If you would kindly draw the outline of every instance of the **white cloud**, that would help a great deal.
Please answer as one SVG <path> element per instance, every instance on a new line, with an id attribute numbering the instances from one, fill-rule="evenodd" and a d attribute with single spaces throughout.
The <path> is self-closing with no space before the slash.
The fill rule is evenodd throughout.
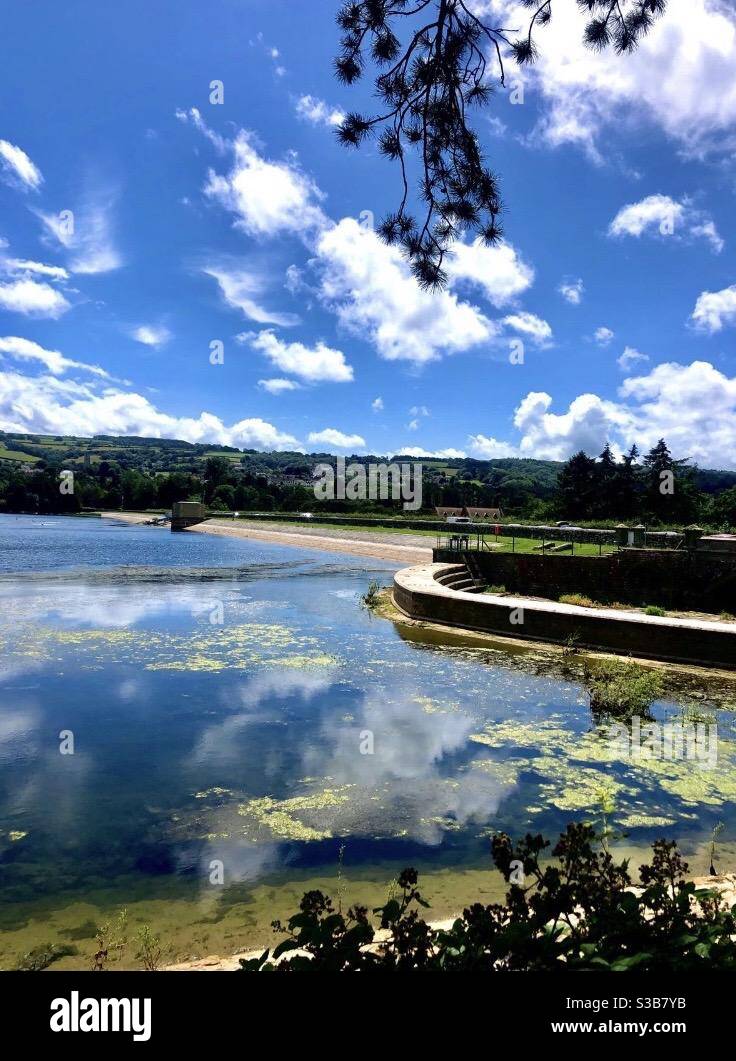
<path id="1" fill-rule="evenodd" d="M 521 434 L 518 453 L 522 456 L 563 460 L 581 448 L 591 455 L 600 453 L 607 439 L 623 451 L 634 443 L 647 450 L 663 436 L 676 456 L 692 458 L 704 467 L 736 468 L 736 378 L 729 378 L 707 362 L 696 361 L 688 365 L 665 363 L 656 367 L 647 375 L 627 378 L 620 387 L 618 400 L 607 400 L 590 393 L 576 397 L 564 413 L 552 413 L 552 396 L 543 392 L 529 392 L 517 408 L 513 422 Z"/>
<path id="2" fill-rule="evenodd" d="M 269 310 L 262 305 L 260 299 L 264 293 L 267 285 L 262 275 L 230 263 L 220 263 L 204 265 L 202 272 L 216 280 L 223 298 L 228 305 L 239 310 L 248 318 L 260 324 L 272 324 L 282 327 L 289 327 L 298 324 L 301 319 L 295 314 Z"/>
<path id="3" fill-rule="evenodd" d="M 416 419 L 412 419 L 406 426 L 407 430 L 413 431 L 418 430 L 419 426 L 419 421 Z"/>
<path id="4" fill-rule="evenodd" d="M 445 354 L 463 351 L 495 337 L 499 329 L 476 307 L 459 301 L 454 293 L 447 291 L 430 292 L 422 290 L 415 281 L 399 249 L 385 245 L 371 229 L 359 225 L 354 219 L 344 218 L 340 223 L 322 233 L 317 243 L 317 264 L 320 271 L 320 297 L 347 330 L 372 342 L 382 358 L 389 360 L 407 360 L 419 364 L 437 360 Z"/>
<path id="5" fill-rule="evenodd" d="M 27 278 L 0 284 L 0 308 L 28 316 L 45 317 L 57 319 L 71 308 L 70 304 L 63 295 L 48 284 Z"/>
<path id="6" fill-rule="evenodd" d="M 103 378 L 110 379 L 109 374 L 99 366 L 80 362 L 66 357 L 58 351 L 45 349 L 37 343 L 22 337 L 12 336 L 0 337 L 0 353 L 4 353 L 17 360 L 27 360 L 41 362 L 53 376 L 60 376 L 72 369 L 82 370 Z"/>
<path id="7" fill-rule="evenodd" d="M 6 178 L 10 183 L 25 189 L 38 189 L 43 181 L 42 174 L 38 168 L 21 148 L 4 139 L 0 139 L 0 166 Z"/>
<path id="8" fill-rule="evenodd" d="M 721 331 L 724 326 L 736 324 L 736 284 L 717 292 L 703 291 L 698 298 L 691 318 L 696 328 L 711 334 Z"/>
<path id="9" fill-rule="evenodd" d="M 9 431 L 55 434 L 72 434 L 88 437 L 102 433 L 114 435 L 138 435 L 270 450 L 301 448 L 297 439 L 259 418 L 245 419 L 227 426 L 219 417 L 203 411 L 198 417 L 175 417 L 160 411 L 142 395 L 107 386 L 101 394 L 75 380 L 63 380 L 48 376 L 29 378 L 12 372 L 0 372 L 0 428 Z"/>
<path id="10" fill-rule="evenodd" d="M 429 409 L 425 405 L 417 406 L 415 405 L 410 408 L 409 413 L 412 416 L 418 416 L 429 417 L 430 413 Z"/>
<path id="11" fill-rule="evenodd" d="M 360 435 L 354 434 L 350 435 L 342 432 L 334 428 L 326 428 L 318 432 L 311 432 L 308 437 L 309 443 L 335 447 L 342 449 L 350 449 L 365 448 L 366 444 L 364 439 Z"/>
<path id="12" fill-rule="evenodd" d="M 574 280 L 563 280 L 557 289 L 565 300 L 574 305 L 579 305 L 582 301 L 584 290 L 583 280 L 579 278 Z"/>
<path id="13" fill-rule="evenodd" d="M 645 234 L 658 234 L 665 237 L 705 239 L 717 254 L 723 249 L 724 242 L 718 233 L 714 222 L 701 211 L 696 209 L 688 199 L 677 201 L 663 194 L 655 194 L 621 208 L 609 225 L 608 234 L 614 237 L 632 236 L 639 237 Z"/>
<path id="14" fill-rule="evenodd" d="M 141 344 L 156 348 L 164 345 L 172 338 L 172 334 L 166 326 L 162 325 L 140 325 L 130 332 L 131 337 Z"/>
<path id="15" fill-rule="evenodd" d="M 666 13 L 632 55 L 618 56 L 612 49 L 598 55 L 582 43 L 586 15 L 573 3 L 556 5 L 551 23 L 538 32 L 539 61 L 524 74 L 542 94 L 544 114 L 536 129 L 536 136 L 553 146 L 575 142 L 597 160 L 608 126 L 640 120 L 653 122 L 690 154 L 733 150 L 736 121 L 736 81 L 732 59 L 736 51 L 736 14 L 728 0 L 669 0 Z M 496 25 L 519 27 L 529 24 L 530 11 L 513 0 L 476 0 L 476 5 L 493 12 Z"/>
<path id="16" fill-rule="evenodd" d="M 480 288 L 495 307 L 503 307 L 531 286 L 534 280 L 534 270 L 524 262 L 513 246 L 505 242 L 494 246 L 486 246 L 479 238 L 471 244 L 460 242 L 455 243 L 448 254 L 444 266 L 451 288 L 465 282 Z"/>
<path id="17" fill-rule="evenodd" d="M 631 347 L 627 346 L 622 354 L 617 360 L 618 365 L 623 371 L 628 372 L 638 363 L 650 361 L 648 355 L 642 353 Z"/>
<path id="18" fill-rule="evenodd" d="M 53 280 L 65 280 L 69 278 L 69 273 L 63 267 L 55 266 L 24 259 L 7 258 L 0 260 L 0 268 L 3 272 L 17 274 L 30 274 L 41 275 Z"/>
<path id="19" fill-rule="evenodd" d="M 462 459 L 467 456 L 466 452 L 455 448 L 448 448 L 434 451 L 428 450 L 422 447 L 398 447 L 392 452 L 398 456 L 405 456 L 421 458 L 440 459 Z"/>
<path id="20" fill-rule="evenodd" d="M 258 381 L 258 386 L 269 393 L 275 395 L 287 392 L 302 389 L 299 384 L 292 380 L 284 378 L 272 378 L 270 379 L 263 379 Z"/>
<path id="21" fill-rule="evenodd" d="M 67 267 L 73 274 L 92 275 L 113 271 L 123 265 L 123 258 L 116 246 L 113 233 L 113 215 L 115 195 L 112 191 L 98 189 L 85 195 L 76 210 L 53 214 L 37 211 L 37 215 L 43 223 L 47 233 L 68 251 Z"/>
<path id="22" fill-rule="evenodd" d="M 337 108 L 330 107 L 325 101 L 311 95 L 302 95 L 296 102 L 296 110 L 297 116 L 314 124 L 321 124 L 333 128 L 341 125 L 346 115 Z"/>
<path id="23" fill-rule="evenodd" d="M 614 332 L 607 327 L 603 326 L 597 328 L 594 334 L 594 338 L 597 343 L 602 346 L 608 345 L 614 337 Z"/>
<path id="24" fill-rule="evenodd" d="M 353 369 L 345 360 L 344 354 L 340 351 L 329 347 L 319 340 L 314 348 L 310 348 L 299 342 L 285 342 L 277 337 L 272 331 L 264 331 L 248 339 L 252 348 L 264 354 L 274 366 L 284 372 L 295 375 L 306 382 L 349 382 L 353 380 Z"/>
<path id="25" fill-rule="evenodd" d="M 374 412 L 378 412 L 383 411 L 384 407 L 384 403 L 382 397 L 378 397 L 371 402 L 371 407 Z"/>
<path id="26" fill-rule="evenodd" d="M 552 329 L 548 322 L 529 312 L 519 312 L 506 316 L 503 320 L 504 324 L 516 331 L 529 336 L 537 345 L 545 345 L 552 337 Z"/>
<path id="27" fill-rule="evenodd" d="M 265 159 L 258 151 L 253 134 L 241 129 L 235 139 L 228 145 L 233 157 L 233 165 L 229 173 L 220 176 L 211 169 L 203 192 L 236 216 L 235 226 L 251 236 L 270 237 L 284 233 L 296 234 L 304 238 L 309 234 L 324 227 L 327 221 L 320 204 L 325 197 L 313 180 L 302 171 L 294 154 L 290 153 L 284 161 L 277 162 Z"/>
<path id="28" fill-rule="evenodd" d="M 480 459 L 497 459 L 518 456 L 517 448 L 509 443 L 479 434 L 469 436 L 468 442 L 470 451 L 472 455 Z"/>

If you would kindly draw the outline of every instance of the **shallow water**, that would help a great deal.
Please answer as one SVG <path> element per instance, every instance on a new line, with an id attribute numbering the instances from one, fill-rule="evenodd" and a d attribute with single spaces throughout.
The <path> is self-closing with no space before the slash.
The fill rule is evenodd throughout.
<path id="1" fill-rule="evenodd" d="M 495 831 L 557 833 L 570 818 L 597 817 L 602 793 L 615 801 L 614 822 L 629 832 L 625 844 L 638 850 L 661 833 L 680 839 L 697 873 L 708 870 L 707 840 L 720 820 L 719 870 L 736 869 L 736 783 L 733 714 L 710 700 L 698 706 L 698 717 L 718 723 L 718 764 L 710 771 L 688 761 L 629 762 L 612 757 L 604 733 L 595 725 L 583 686 L 539 667 L 538 659 L 505 651 L 434 643 L 424 633 L 377 618 L 360 607 L 359 596 L 373 577 L 387 584 L 396 565 L 248 541 L 81 519 L 0 516 L 0 967 L 14 967 L 20 956 L 38 943 L 73 943 L 79 953 L 55 966 L 89 965 L 95 926 L 124 904 L 135 922 L 149 921 L 177 958 L 268 942 L 270 920 L 293 912 L 302 890 L 316 886 L 376 905 L 401 867 L 415 864 L 425 876 L 433 916 L 448 915 L 473 898 L 500 894 L 500 882 L 490 870 L 489 835 Z M 654 705 L 655 719 L 678 717 L 693 708 L 671 700 Z"/>

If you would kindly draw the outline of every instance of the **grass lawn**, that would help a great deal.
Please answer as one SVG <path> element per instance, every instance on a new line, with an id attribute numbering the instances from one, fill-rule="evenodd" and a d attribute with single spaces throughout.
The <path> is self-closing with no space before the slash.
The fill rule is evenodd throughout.
<path id="1" fill-rule="evenodd" d="M 393 534 L 427 537 L 433 546 L 439 533 L 435 530 L 428 530 L 376 525 L 362 526 L 330 522 L 324 523 L 314 519 L 297 522 L 279 520 L 276 514 L 273 520 L 250 521 L 266 527 L 276 524 L 287 528 L 311 527 L 347 532 Z M 490 530 L 486 535 L 486 541 L 491 545 L 498 544 L 499 548 L 491 550 L 495 552 L 512 551 L 523 553 L 540 552 L 541 540 L 517 537 L 515 541 L 510 537 L 499 536 L 497 540 Z M 574 547 L 574 555 L 593 556 L 599 554 L 599 546 L 589 543 L 576 543 Z M 455 530 L 448 526 L 448 531 L 439 532 L 444 536 L 451 533 L 463 533 L 462 525 Z M 616 551 L 616 546 L 603 544 L 603 554 Z M 560 555 L 573 555 L 569 552 L 565 552 Z M 471 546 L 475 537 L 471 534 Z M 248 522 L 248 517 L 244 515 L 243 520 Z"/>

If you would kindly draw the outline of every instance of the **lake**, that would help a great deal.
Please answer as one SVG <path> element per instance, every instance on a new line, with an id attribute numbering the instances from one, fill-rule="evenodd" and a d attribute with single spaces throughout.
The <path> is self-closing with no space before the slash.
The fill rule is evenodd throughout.
<path id="1" fill-rule="evenodd" d="M 125 906 L 133 930 L 145 922 L 161 935 L 171 959 L 233 951 L 270 942 L 270 920 L 293 913 L 304 889 L 315 887 L 371 906 L 384 901 L 393 878 L 408 864 L 419 869 L 433 917 L 449 916 L 471 900 L 498 898 L 502 885 L 490 866 L 490 836 L 496 831 L 558 833 L 570 819 L 599 818 L 602 796 L 613 802 L 613 822 L 627 835 L 618 845 L 637 854 L 658 835 L 679 839 L 695 873 L 707 872 L 712 832 L 719 822 L 718 870 L 736 870 L 736 787 L 733 682 L 684 681 L 651 711 L 658 720 L 691 718 L 718 725 L 718 762 L 711 770 L 690 761 L 627 762 L 611 756 L 605 732 L 593 720 L 583 684 L 564 675 L 539 647 L 529 652 L 436 634 L 375 616 L 359 604 L 371 579 L 389 585 L 395 565 L 356 557 L 82 518 L 0 516 L 0 968 L 13 968 L 30 948 L 55 942 L 76 950 L 53 967 L 89 967 L 96 927 Z M 121 963 L 137 966 L 131 946 Z"/>

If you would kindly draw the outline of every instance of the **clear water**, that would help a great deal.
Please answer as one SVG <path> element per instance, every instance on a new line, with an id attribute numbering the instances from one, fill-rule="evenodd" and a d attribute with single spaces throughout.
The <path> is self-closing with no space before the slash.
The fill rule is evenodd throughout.
<path id="1" fill-rule="evenodd" d="M 438 916 L 499 887 L 490 872 L 489 836 L 493 831 L 557 833 L 570 818 L 596 817 L 603 792 L 614 799 L 616 819 L 637 848 L 663 833 L 679 838 L 699 872 L 707 870 L 711 830 L 722 820 L 719 869 L 736 869 L 736 773 L 734 767 L 733 685 L 698 688 L 654 706 L 659 719 L 691 713 L 718 723 L 719 764 L 707 772 L 691 762 L 634 763 L 612 760 L 581 685 L 550 672 L 549 660 L 437 638 L 374 616 L 360 607 L 359 597 L 373 577 L 388 585 L 395 566 L 361 558 L 95 520 L 2 516 L 0 531 L 0 967 L 9 968 L 38 943 L 73 942 L 79 953 L 58 964 L 85 966 L 94 947 L 94 927 L 121 906 L 163 934 L 173 958 L 268 942 L 270 920 L 291 912 L 305 887 L 320 886 L 354 899 L 381 901 L 392 877 L 406 864 L 419 867 Z"/>

